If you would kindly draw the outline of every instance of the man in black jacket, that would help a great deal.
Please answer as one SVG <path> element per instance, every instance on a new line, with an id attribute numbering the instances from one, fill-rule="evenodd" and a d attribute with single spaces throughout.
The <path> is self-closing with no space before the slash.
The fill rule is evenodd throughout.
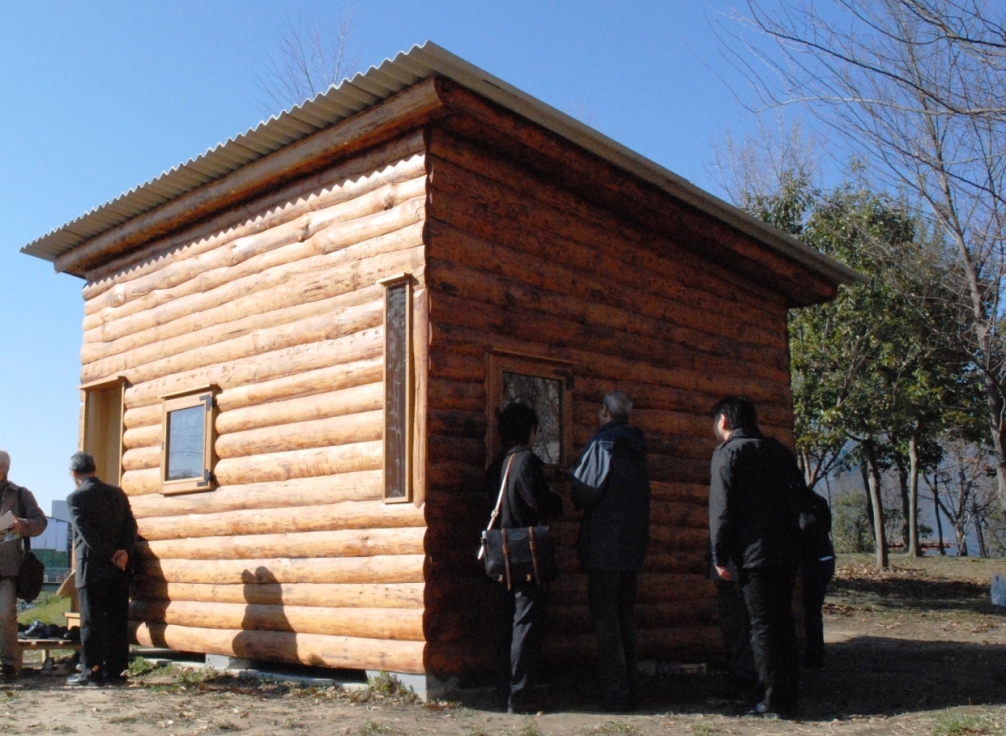
<path id="1" fill-rule="evenodd" d="M 713 407 L 714 432 L 721 441 L 712 456 L 709 510 L 713 563 L 722 579 L 732 579 L 727 562 L 732 562 L 736 568 L 750 623 L 752 650 L 760 683 L 764 689 L 764 700 L 755 707 L 756 714 L 790 716 L 797 707 L 799 666 L 797 656 L 797 643 L 791 601 L 794 589 L 799 550 L 798 493 L 804 482 L 793 453 L 776 440 L 764 437 L 758 428 L 755 408 L 747 399 L 727 396 Z"/>
<path id="2" fill-rule="evenodd" d="M 637 632 L 634 611 L 638 576 L 648 547 L 650 489 L 646 461 L 646 443 L 642 430 L 628 424 L 632 403 L 623 392 L 611 392 L 604 397 L 599 414 L 600 428 L 588 444 L 574 473 L 572 499 L 575 506 L 584 510 L 578 542 L 578 552 L 582 568 L 587 572 L 590 610 L 597 637 L 599 671 L 603 695 L 602 708 L 611 711 L 632 710 L 636 705 Z"/>
<path id="3" fill-rule="evenodd" d="M 70 468 L 77 489 L 68 496 L 67 502 L 74 530 L 74 549 L 76 564 L 76 578 L 80 607 L 82 673 L 69 678 L 68 684 L 79 685 L 115 684 L 123 682 L 123 672 L 128 668 L 128 567 L 133 555 L 137 532 L 137 526 L 126 495 L 120 488 L 103 483 L 95 475 L 96 466 L 92 455 L 80 451 L 71 457 Z"/>
<path id="4" fill-rule="evenodd" d="M 498 416 L 498 429 L 505 450 L 495 459 L 486 473 L 486 494 L 493 503 L 500 501 L 498 528 L 505 529 L 525 528 L 545 525 L 562 515 L 562 498 L 551 490 L 544 474 L 543 462 L 531 449 L 537 434 L 539 420 L 535 411 L 523 403 L 511 403 Z M 548 596 L 547 584 L 539 584 L 533 581 L 514 581 L 511 591 L 514 612 L 510 653 L 511 678 L 508 711 L 512 713 L 534 712 L 538 710 L 534 689 L 536 674 L 544 641 Z"/>

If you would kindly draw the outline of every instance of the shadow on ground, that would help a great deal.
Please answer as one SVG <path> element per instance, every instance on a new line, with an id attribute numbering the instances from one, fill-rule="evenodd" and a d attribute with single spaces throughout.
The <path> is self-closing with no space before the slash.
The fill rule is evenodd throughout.
<path id="1" fill-rule="evenodd" d="M 1006 704 L 1006 646 L 951 642 L 924 642 L 882 637 L 861 637 L 829 646 L 829 658 L 824 670 L 801 670 L 801 720 L 828 720 L 858 716 L 895 715 L 900 713 L 943 709 L 957 706 Z M 724 697 L 727 683 L 724 674 L 713 673 L 696 675 L 682 674 L 643 678 L 640 684 L 641 700 L 639 713 L 663 713 L 740 715 L 751 705 Z M 550 673 L 540 695 L 545 712 L 597 712 L 598 697 L 588 667 Z M 500 710 L 506 701 L 502 687 L 464 691 L 458 696 L 464 705 L 481 710 Z"/>

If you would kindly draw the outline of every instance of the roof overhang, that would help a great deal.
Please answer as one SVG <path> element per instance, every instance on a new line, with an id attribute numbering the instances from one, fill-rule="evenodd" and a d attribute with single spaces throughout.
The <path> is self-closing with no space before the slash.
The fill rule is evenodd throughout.
<path id="1" fill-rule="evenodd" d="M 690 206 L 730 226 L 758 242 L 790 258 L 835 284 L 850 284 L 863 278 L 855 271 L 705 191 L 672 172 L 572 118 L 428 41 L 340 83 L 314 98 L 276 116 L 96 208 L 24 246 L 21 252 L 53 262 L 57 271 L 83 275 L 86 263 L 99 257 L 111 233 L 128 222 L 168 206 L 192 192 L 215 183 L 275 153 L 387 101 L 426 80 L 442 76 L 538 124 L 616 166 L 652 184 Z"/>

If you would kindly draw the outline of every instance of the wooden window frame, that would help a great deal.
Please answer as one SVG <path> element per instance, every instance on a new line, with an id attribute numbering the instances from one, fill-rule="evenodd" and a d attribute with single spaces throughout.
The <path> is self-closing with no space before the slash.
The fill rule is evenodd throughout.
<path id="1" fill-rule="evenodd" d="M 113 389 L 118 389 L 118 423 L 119 427 L 117 449 L 118 459 L 116 476 L 101 479 L 107 483 L 115 485 L 121 485 L 123 469 L 122 462 L 124 451 L 124 437 L 125 389 L 128 383 L 126 376 L 118 375 L 113 378 L 94 381 L 79 386 L 82 397 L 78 446 L 79 450 L 93 453 L 94 449 L 90 432 L 89 410 L 93 399 L 96 393 Z"/>
<path id="2" fill-rule="evenodd" d="M 558 464 L 546 464 L 547 467 L 567 467 L 573 462 L 573 391 L 575 387 L 574 363 L 541 356 L 519 353 L 494 351 L 487 354 L 487 404 L 486 463 L 488 467 L 503 448 L 499 437 L 496 412 L 502 409 L 503 373 L 511 373 L 533 376 L 560 381 L 560 460 Z"/>
<path id="3" fill-rule="evenodd" d="M 412 455 L 414 439 L 413 420 L 415 393 L 414 389 L 413 346 L 413 279 L 410 273 L 402 273 L 378 282 L 384 287 L 384 325 L 385 329 L 383 359 L 383 406 L 384 418 L 382 484 L 384 503 L 410 503 L 413 495 L 413 460 Z M 389 412 L 390 393 L 394 384 L 392 372 L 397 368 L 390 361 L 391 348 L 388 329 L 389 296 L 396 287 L 404 287 L 405 297 L 404 354 L 405 358 L 403 388 L 405 394 L 402 398 L 403 410 L 401 418 L 403 439 L 402 457 L 403 487 L 400 495 L 389 495 L 389 483 L 393 482 L 389 475 L 389 469 L 394 460 L 391 456 L 392 447 L 389 438 L 392 417 Z"/>
<path id="4" fill-rule="evenodd" d="M 215 489 L 217 484 L 213 473 L 215 462 L 214 446 L 215 442 L 216 394 L 220 391 L 216 385 L 205 385 L 198 387 L 161 396 L 162 404 L 162 432 L 160 478 L 162 494 L 167 495 L 210 491 Z M 169 481 L 166 476 L 168 469 L 168 420 L 170 412 L 200 406 L 204 406 L 203 476 Z"/>

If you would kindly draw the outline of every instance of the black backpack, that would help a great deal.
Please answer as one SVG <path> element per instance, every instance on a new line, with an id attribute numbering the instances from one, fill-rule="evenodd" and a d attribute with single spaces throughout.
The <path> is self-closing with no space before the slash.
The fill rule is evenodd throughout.
<path id="1" fill-rule="evenodd" d="M 830 536 L 832 519 L 829 504 L 825 498 L 804 486 L 798 493 L 798 515 L 800 551 L 803 558 L 811 558 L 815 559 L 834 554 Z"/>

